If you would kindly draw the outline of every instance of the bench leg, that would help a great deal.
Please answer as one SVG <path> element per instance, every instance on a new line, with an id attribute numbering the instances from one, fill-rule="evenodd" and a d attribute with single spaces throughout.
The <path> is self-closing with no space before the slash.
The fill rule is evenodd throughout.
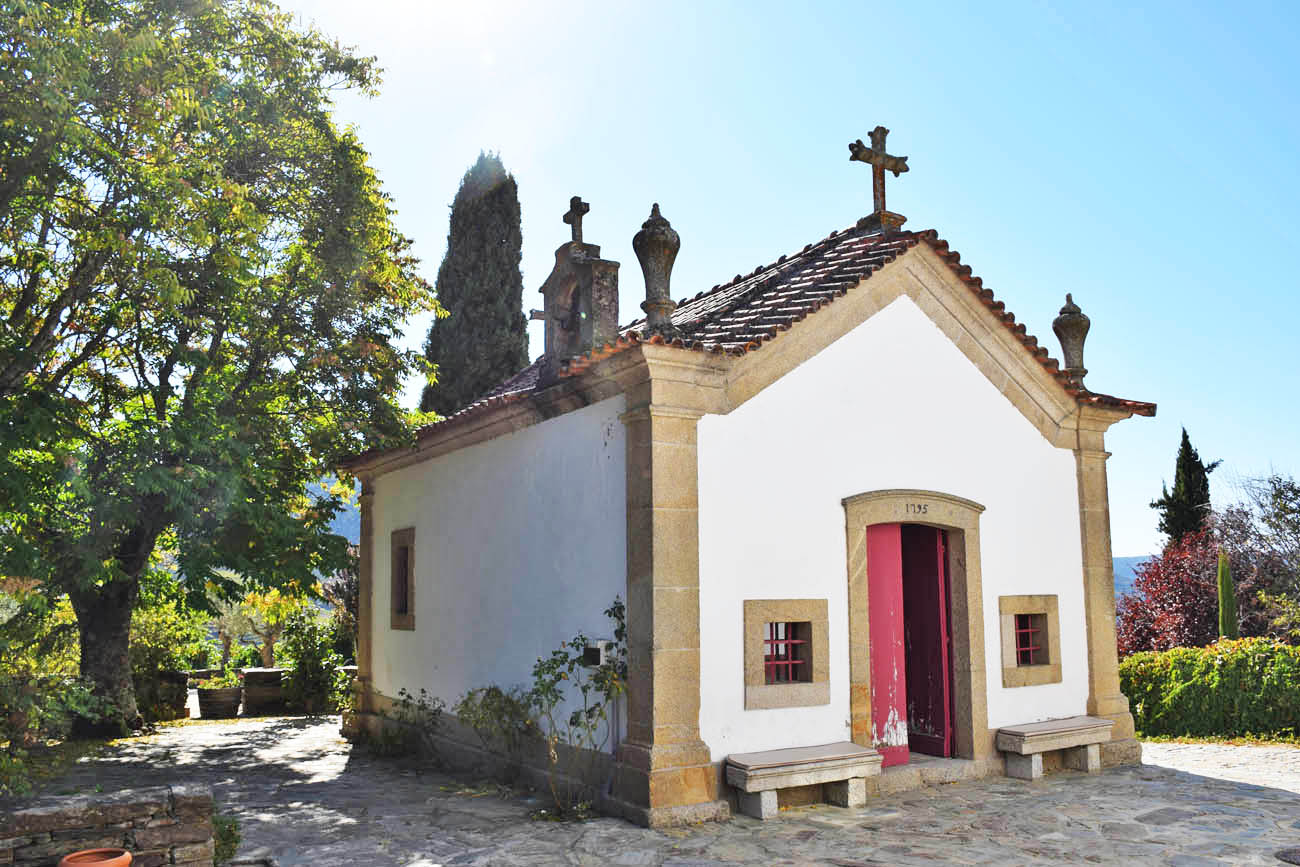
<path id="1" fill-rule="evenodd" d="M 848 808 L 866 806 L 866 778 L 858 777 L 824 784 L 824 795 L 827 802 L 833 805 Z"/>
<path id="2" fill-rule="evenodd" d="M 775 817 L 778 813 L 777 790 L 767 790 L 759 792 L 738 792 L 738 803 L 740 812 L 751 817 L 764 820 Z"/>
<path id="3" fill-rule="evenodd" d="M 1088 744 L 1082 746 L 1064 749 L 1064 763 L 1066 767 L 1088 773 L 1099 773 L 1101 769 L 1100 758 L 1100 744 Z"/>
<path id="4" fill-rule="evenodd" d="M 1006 753 L 1006 775 L 1017 779 L 1032 780 L 1041 778 L 1043 774 L 1042 757 L 1039 753 L 1024 755 L 1013 753 Z"/>

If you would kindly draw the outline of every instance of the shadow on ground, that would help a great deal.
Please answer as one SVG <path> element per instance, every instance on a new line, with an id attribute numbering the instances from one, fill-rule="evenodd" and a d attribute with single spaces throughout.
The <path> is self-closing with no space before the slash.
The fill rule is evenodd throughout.
<path id="1" fill-rule="evenodd" d="M 244 839 L 240 856 L 272 856 L 282 865 L 467 865 L 562 864 L 687 865 L 731 863 L 867 865 L 958 864 L 1063 864 L 1278 865 L 1273 852 L 1300 843 L 1300 794 L 1154 766 L 1114 769 L 1093 777 L 1069 772 L 1031 783 L 1003 778 L 959 783 L 873 800 L 863 809 L 799 808 L 766 823 L 747 818 L 663 831 L 644 830 L 612 818 L 569 824 L 532 821 L 528 814 L 542 804 L 523 796 L 498 797 L 494 787 L 471 787 L 414 761 L 374 757 L 338 737 L 338 717 L 277 718 L 185 724 L 117 744 L 45 788 L 45 792 L 107 790 L 192 781 L 212 786 L 221 811 L 240 818 Z"/>

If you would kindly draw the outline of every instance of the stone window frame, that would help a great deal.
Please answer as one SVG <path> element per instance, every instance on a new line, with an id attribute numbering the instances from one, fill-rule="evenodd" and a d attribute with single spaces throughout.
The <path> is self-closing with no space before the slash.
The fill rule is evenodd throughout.
<path id="1" fill-rule="evenodd" d="M 390 628 L 394 630 L 415 630 L 415 527 L 407 527 L 392 532 L 390 543 Z M 406 551 L 406 612 L 398 611 L 398 588 L 399 578 L 398 565 L 400 553 L 404 547 Z"/>
<path id="2" fill-rule="evenodd" d="M 829 630 L 828 599 L 771 599 L 743 600 L 745 711 L 825 705 L 830 703 L 829 660 Z M 809 622 L 811 634 L 811 681 L 766 684 L 764 665 L 764 645 L 767 633 L 766 626 L 772 622 Z"/>
<path id="3" fill-rule="evenodd" d="M 1031 595 L 1012 595 L 999 597 L 999 608 L 1001 627 L 1002 685 L 1007 688 L 1041 685 L 1062 682 L 1058 596 L 1054 594 L 1035 594 Z M 1016 648 L 1015 617 L 1023 614 L 1034 615 L 1043 615 L 1048 662 L 1042 664 L 1022 665 L 1018 663 Z"/>
<path id="4" fill-rule="evenodd" d="M 918 489 L 882 489 L 844 498 L 848 577 L 850 725 L 851 741 L 862 746 L 872 746 L 870 732 L 871 723 L 868 582 L 867 577 L 866 528 L 876 524 L 924 524 L 948 532 L 947 563 L 949 586 L 949 624 L 952 701 L 955 735 L 954 758 L 981 760 L 996 758 L 995 730 L 988 728 L 985 641 L 980 543 L 980 517 L 986 507 L 973 501 L 941 492 Z"/>

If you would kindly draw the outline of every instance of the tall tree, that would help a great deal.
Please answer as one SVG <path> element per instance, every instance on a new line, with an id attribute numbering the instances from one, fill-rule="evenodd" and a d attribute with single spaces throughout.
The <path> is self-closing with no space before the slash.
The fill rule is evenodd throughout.
<path id="1" fill-rule="evenodd" d="M 1220 636 L 1232 639 L 1238 638 L 1238 618 L 1234 584 L 1232 578 L 1228 553 L 1221 547 L 1218 552 L 1217 577 L 1218 625 Z"/>
<path id="2" fill-rule="evenodd" d="M 1264 543 L 1281 561 L 1290 578 L 1285 587 L 1296 597 L 1300 599 L 1300 483 L 1291 477 L 1274 473 L 1268 476 L 1248 480 L 1245 485 L 1248 500 Z"/>
<path id="3" fill-rule="evenodd" d="M 34 578 L 48 594 L 69 594 L 80 631 L 82 672 L 115 709 L 109 725 L 120 729 L 137 717 L 128 662 L 129 624 L 143 578 L 167 550 L 197 600 L 212 586 L 233 590 L 225 569 L 267 586 L 285 586 L 342 567 L 349 557 L 347 542 L 328 529 L 342 495 L 305 493 L 344 454 L 409 440 L 412 420 L 397 403 L 404 375 L 429 369 L 420 355 L 396 347 L 408 315 L 437 308 L 357 138 L 332 120 L 332 93 L 346 87 L 373 94 L 379 79 L 372 60 L 356 56 L 314 31 L 301 31 L 265 0 L 12 0 L 0 6 L 0 272 L 0 574 Z"/>
<path id="4" fill-rule="evenodd" d="M 1162 485 L 1162 496 L 1149 505 L 1160 512 L 1158 530 L 1168 536 L 1168 544 L 1173 545 L 1185 536 L 1202 530 L 1211 510 L 1208 476 L 1222 462 L 1216 461 L 1207 465 L 1202 462 L 1197 451 L 1192 447 L 1187 431 L 1183 427 L 1181 441 L 1176 460 L 1175 477 L 1173 491 Z"/>
<path id="5" fill-rule="evenodd" d="M 461 409 L 527 365 L 527 337 L 522 307 L 521 245 L 520 212 L 516 183 L 496 154 L 482 153 L 463 177 L 451 209 L 447 248 L 436 278 L 437 298 L 449 315 L 433 322 L 426 343 L 426 359 L 437 364 L 438 379 L 422 393 L 420 410 L 447 415 Z"/>

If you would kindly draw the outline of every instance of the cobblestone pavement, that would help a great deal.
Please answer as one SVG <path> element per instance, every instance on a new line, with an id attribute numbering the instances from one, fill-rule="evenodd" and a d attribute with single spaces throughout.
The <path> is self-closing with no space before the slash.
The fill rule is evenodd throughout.
<path id="1" fill-rule="evenodd" d="M 1149 764 L 1172 768 L 1194 774 L 1279 789 L 1300 794 L 1300 746 L 1237 746 L 1218 744 L 1187 744 L 1143 743 L 1144 761 Z"/>
<path id="2" fill-rule="evenodd" d="M 538 864 L 693 866 L 724 863 L 867 865 L 1015 864 L 1278 865 L 1274 851 L 1300 845 L 1300 748 L 1148 745 L 1150 764 L 1091 776 L 1069 771 L 1031 783 L 1002 778 L 958 783 L 872 800 L 866 808 L 847 810 L 825 806 L 792 809 L 765 823 L 746 818 L 663 831 L 645 830 L 612 818 L 568 825 L 529 820 L 537 800 L 466 787 L 452 778 L 396 760 L 373 757 L 338 738 L 338 718 L 271 718 L 169 727 L 156 736 L 125 741 L 51 785 L 47 791 L 110 790 L 179 781 L 212 785 L 221 810 L 242 820 L 241 856 L 273 856 L 279 865 L 527 865 Z"/>

